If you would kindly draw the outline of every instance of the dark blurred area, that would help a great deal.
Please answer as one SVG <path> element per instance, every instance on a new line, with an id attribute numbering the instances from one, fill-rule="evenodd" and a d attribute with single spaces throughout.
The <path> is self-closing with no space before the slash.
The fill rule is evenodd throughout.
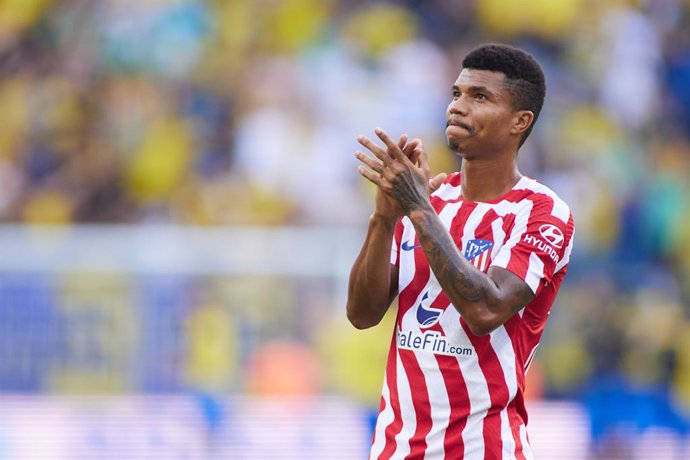
<path id="1" fill-rule="evenodd" d="M 626 458 L 626 440 L 655 428 L 678 439 L 688 439 L 690 409 L 690 0 L 607 1 L 573 0 L 523 2 L 516 0 L 443 1 L 281 0 L 8 0 L 0 2 L 0 220 L 9 226 L 176 225 L 211 229 L 249 226 L 362 228 L 371 209 L 373 192 L 355 172 L 356 135 L 371 133 L 376 126 L 423 139 L 435 171 L 451 171 L 458 166 L 444 145 L 444 112 L 463 54 L 482 42 L 506 42 L 528 49 L 540 61 L 547 75 L 547 103 L 532 135 L 520 152 L 521 171 L 549 185 L 570 205 L 576 220 L 576 243 L 568 275 L 552 313 L 528 383 L 532 398 L 577 400 L 588 410 L 594 458 Z M 294 384 L 305 391 L 336 392 L 375 407 L 384 365 L 366 359 L 373 335 L 359 336 L 349 330 L 332 289 L 312 281 L 256 278 L 99 280 L 116 304 L 127 305 L 133 288 L 143 309 L 132 321 L 142 337 L 157 337 L 187 363 L 167 368 L 165 358 L 152 351 L 144 360 L 161 366 L 157 375 L 123 365 L 110 370 L 106 380 L 56 378 L 53 366 L 37 363 L 51 346 L 42 331 L 62 309 L 83 318 L 51 297 L 56 280 L 3 274 L 0 284 L 0 320 L 6 325 L 0 336 L 7 356 L 24 346 L 31 371 L 0 363 L 0 391 L 175 391 L 195 387 L 220 391 L 284 391 L 285 373 L 300 368 L 311 380 Z M 276 339 L 286 341 L 284 352 L 296 360 L 281 373 L 263 369 L 261 360 L 280 352 L 264 350 Z M 98 304 L 101 295 L 79 284 L 77 300 L 67 305 Z M 327 334 L 309 329 L 295 317 L 330 324 Z M 383 356 L 391 329 L 376 331 Z M 17 336 L 17 324 L 37 328 L 30 338 Z M 21 316 L 24 305 L 31 304 L 41 319 Z M 357 384 L 346 383 L 348 371 L 366 376 Z M 347 371 L 334 364 L 333 346 Z M 119 319 L 105 315 L 104 330 Z M 115 343 L 132 344 L 125 333 Z M 179 326 L 159 326 L 161 318 Z M 54 320 L 68 329 L 69 320 Z"/>

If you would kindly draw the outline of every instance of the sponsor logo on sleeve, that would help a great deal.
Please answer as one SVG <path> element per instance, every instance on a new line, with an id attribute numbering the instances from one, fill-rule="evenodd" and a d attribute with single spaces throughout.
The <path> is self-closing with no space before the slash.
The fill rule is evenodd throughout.
<path id="1" fill-rule="evenodd" d="M 559 249 L 562 247 L 564 240 L 564 236 L 562 231 L 557 227 L 553 225 L 549 224 L 543 224 L 539 229 L 539 231 L 544 240 L 553 246 L 554 248 Z"/>
<path id="2" fill-rule="evenodd" d="M 563 245 L 564 241 L 564 236 L 562 231 L 556 226 L 549 224 L 543 224 L 539 229 L 539 235 L 531 234 L 525 234 L 522 241 L 545 253 L 556 263 L 560 262 L 560 257 L 556 249 L 560 249 Z"/>

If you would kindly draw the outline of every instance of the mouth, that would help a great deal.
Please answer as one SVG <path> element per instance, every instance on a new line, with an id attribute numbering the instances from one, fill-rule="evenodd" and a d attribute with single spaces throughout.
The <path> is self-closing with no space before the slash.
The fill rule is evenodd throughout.
<path id="1" fill-rule="evenodd" d="M 470 126 L 458 120 L 449 120 L 448 122 L 447 120 L 446 128 L 450 127 L 451 126 L 455 126 L 463 129 L 471 133 L 475 130 Z"/>

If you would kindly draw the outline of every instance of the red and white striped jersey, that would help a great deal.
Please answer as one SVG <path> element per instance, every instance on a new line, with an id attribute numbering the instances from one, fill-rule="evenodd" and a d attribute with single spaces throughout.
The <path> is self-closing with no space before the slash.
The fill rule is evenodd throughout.
<path id="1" fill-rule="evenodd" d="M 391 259 L 399 271 L 399 309 L 387 363 L 379 414 L 375 428 L 370 459 L 532 459 L 526 431 L 527 417 L 524 401 L 525 374 L 539 342 L 552 304 L 565 274 L 573 244 L 574 224 L 570 209 L 552 190 L 530 178 L 523 177 L 512 190 L 500 198 L 489 202 L 465 202 L 461 196 L 460 173 L 455 173 L 431 196 L 431 203 L 462 254 L 478 269 L 485 272 L 492 266 L 503 267 L 523 279 L 535 294 L 534 299 L 504 324 L 487 336 L 475 336 L 443 292 L 428 263 L 409 219 L 403 217 L 396 227 Z"/>

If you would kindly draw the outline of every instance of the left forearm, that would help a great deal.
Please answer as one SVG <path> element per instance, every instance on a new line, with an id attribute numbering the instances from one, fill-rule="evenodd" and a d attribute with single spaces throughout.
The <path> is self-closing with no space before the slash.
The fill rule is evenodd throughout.
<path id="1" fill-rule="evenodd" d="M 410 217 L 430 266 L 443 290 L 455 307 L 459 311 L 474 333 L 482 335 L 496 327 L 499 310 L 499 291 L 492 279 L 478 270 L 463 257 L 452 238 L 431 206 L 426 206 L 410 213 Z"/>

